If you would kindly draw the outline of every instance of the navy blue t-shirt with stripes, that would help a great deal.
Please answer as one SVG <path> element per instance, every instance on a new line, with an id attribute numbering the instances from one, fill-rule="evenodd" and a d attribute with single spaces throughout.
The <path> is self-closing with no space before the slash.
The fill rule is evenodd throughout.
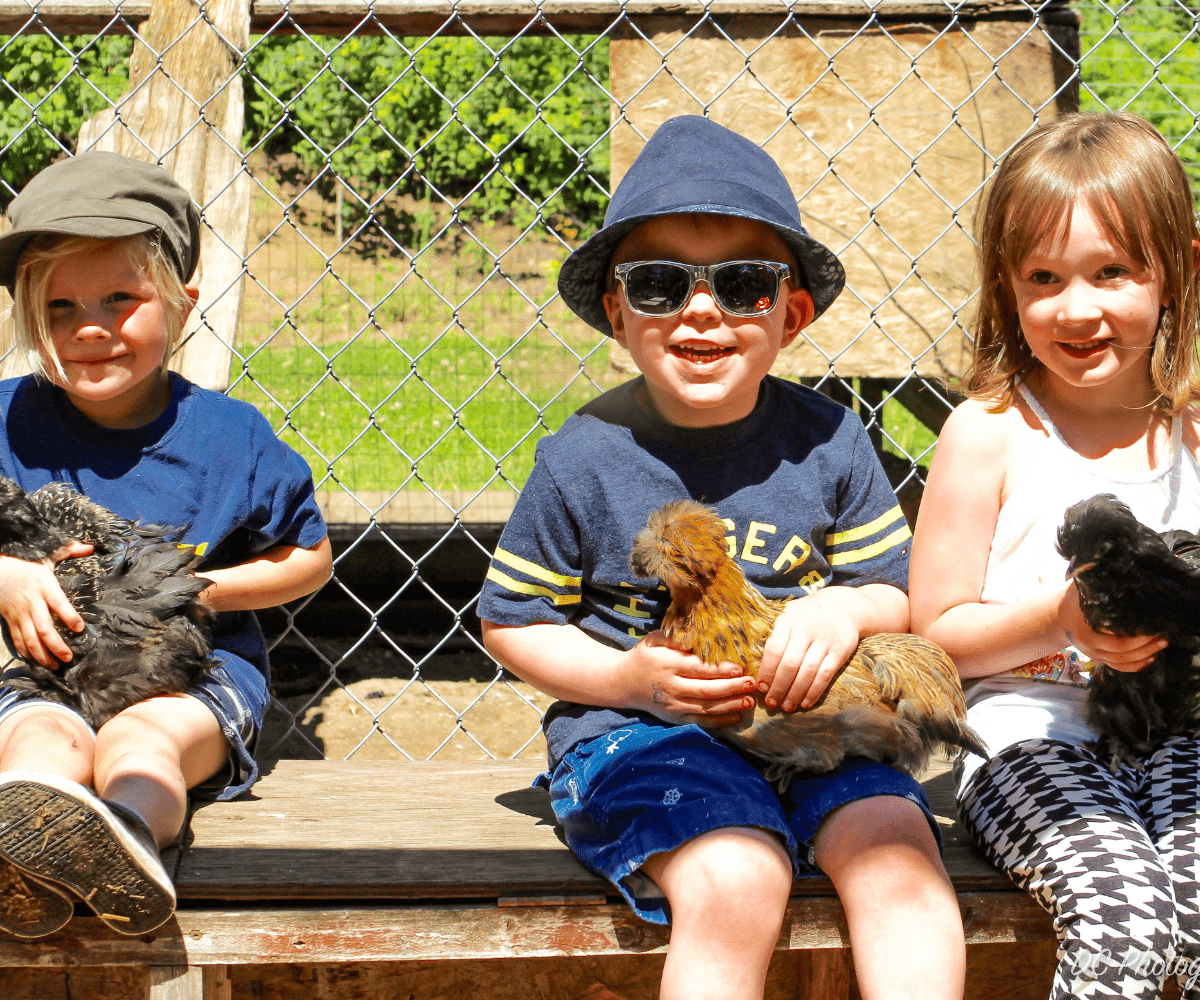
<path id="1" fill-rule="evenodd" d="M 727 544 L 749 579 L 768 598 L 801 597 L 827 586 L 887 583 L 906 590 L 911 533 L 861 422 L 851 411 L 811 389 L 770 376 L 765 379 L 754 412 L 732 425 L 695 429 L 666 424 L 638 400 L 645 398 L 641 378 L 617 387 L 581 408 L 552 436 L 539 441 L 535 466 L 499 541 L 478 606 L 479 617 L 501 625 L 574 624 L 601 642 L 626 650 L 659 626 L 671 598 L 657 581 L 636 579 L 627 563 L 633 540 L 652 512 L 671 500 L 690 498 L 715 508 L 728 527 Z M 658 722 L 646 714 L 558 702 L 547 712 L 545 725 L 551 768 L 575 745 L 624 726 L 630 718 Z"/>

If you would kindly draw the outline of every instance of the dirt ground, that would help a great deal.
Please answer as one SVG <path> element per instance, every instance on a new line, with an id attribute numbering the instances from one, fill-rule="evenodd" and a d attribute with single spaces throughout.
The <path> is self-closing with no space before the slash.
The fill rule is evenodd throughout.
<path id="1" fill-rule="evenodd" d="M 454 760 L 519 757 L 544 760 L 545 743 L 540 731 L 540 716 L 554 699 L 506 674 L 498 673 L 496 663 L 464 638 L 448 651 L 426 657 L 415 671 L 410 658 L 414 642 L 399 643 L 407 655 L 399 654 L 383 640 L 370 639 L 354 649 L 350 639 L 307 639 L 315 651 L 299 641 L 282 643 L 272 654 L 274 703 L 266 719 L 260 740 L 259 759 L 266 762 L 281 758 L 429 759 Z M 331 665 L 336 665 L 337 681 L 331 679 Z"/>

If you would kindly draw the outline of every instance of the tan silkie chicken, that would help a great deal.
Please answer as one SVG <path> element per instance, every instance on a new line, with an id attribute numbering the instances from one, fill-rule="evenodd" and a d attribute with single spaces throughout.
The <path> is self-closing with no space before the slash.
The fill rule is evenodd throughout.
<path id="1" fill-rule="evenodd" d="M 715 730 L 722 739 L 768 763 L 763 775 L 783 792 L 796 774 L 822 773 L 836 768 L 847 757 L 866 757 L 915 775 L 925 768 L 932 750 L 940 746 L 957 746 L 986 757 L 986 747 L 965 721 L 966 707 L 956 667 L 940 647 L 910 634 L 883 633 L 866 637 L 814 706 L 790 713 L 767 708 L 761 695 L 739 725 Z M 674 501 L 653 513 L 635 540 L 630 558 L 631 570 L 642 577 L 656 577 L 670 590 L 672 599 L 661 626 L 676 645 L 711 663 L 732 662 L 756 677 L 764 646 L 788 600 L 767 600 L 747 580 L 727 551 L 725 526 L 714 510 L 689 500 Z"/>

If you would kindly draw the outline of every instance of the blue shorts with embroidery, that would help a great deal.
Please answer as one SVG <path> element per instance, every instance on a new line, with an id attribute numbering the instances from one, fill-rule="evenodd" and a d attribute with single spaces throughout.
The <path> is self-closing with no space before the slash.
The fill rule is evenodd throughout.
<path id="1" fill-rule="evenodd" d="M 205 799 L 228 800 L 249 789 L 260 775 L 253 754 L 255 744 L 270 697 L 266 680 L 258 668 L 242 658 L 223 650 L 214 650 L 210 657 L 210 667 L 198 684 L 185 692 L 201 701 L 212 711 L 229 743 L 228 764 L 220 773 L 188 791 L 190 795 Z M 5 678 L 22 671 L 22 663 L 15 659 L 0 675 L 0 722 L 11 714 L 33 706 L 49 706 L 82 719 L 74 710 L 58 703 L 38 698 L 36 694 L 15 690 L 3 683 Z"/>
<path id="2" fill-rule="evenodd" d="M 895 795 L 911 800 L 923 810 L 940 850 L 943 840 L 923 789 L 911 776 L 872 761 L 854 757 L 834 772 L 793 782 L 781 799 L 751 763 L 697 726 L 660 726 L 636 723 L 577 746 L 565 756 L 554 772 L 541 775 L 534 784 L 549 788 L 555 815 L 564 828 L 568 846 L 588 868 L 612 882 L 641 918 L 653 923 L 669 923 L 669 906 L 659 887 L 639 870 L 649 856 L 674 849 L 708 831 L 727 826 L 754 826 L 776 833 L 787 851 L 797 876 L 821 875 L 813 857 L 813 842 L 823 821 L 835 809 L 850 802 L 879 795 Z"/>

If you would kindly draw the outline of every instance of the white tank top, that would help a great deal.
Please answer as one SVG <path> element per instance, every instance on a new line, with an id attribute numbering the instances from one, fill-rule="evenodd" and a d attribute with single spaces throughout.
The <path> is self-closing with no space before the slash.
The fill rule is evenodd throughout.
<path id="1" fill-rule="evenodd" d="M 1031 393 L 1019 384 L 1021 396 L 1040 419 L 1049 436 L 1040 436 L 1027 457 L 1030 466 L 1001 508 L 989 556 L 982 595 L 984 601 L 1010 603 L 1063 584 L 1068 564 L 1056 551 L 1056 534 L 1068 506 L 1099 493 L 1112 493 L 1128 504 L 1140 521 L 1158 530 L 1177 528 L 1200 531 L 1200 469 L 1191 453 L 1182 447 L 1183 419 L 1173 418 L 1168 459 L 1156 469 L 1137 476 L 1121 475 L 1073 451 Z M 1007 746 L 1028 740 L 1048 738 L 1079 745 L 1096 738 L 1085 721 L 1086 683 L 1091 664 L 1072 646 L 1010 671 L 964 682 L 969 722 L 994 755 Z M 973 755 L 963 755 L 955 769 L 960 791 L 983 761 Z"/>
<path id="2" fill-rule="evenodd" d="M 1191 453 L 1182 447 L 1183 419 L 1172 417 L 1169 455 L 1159 467 L 1139 475 L 1124 475 L 1076 453 L 1067 443 L 1042 407 L 1024 385 L 1018 384 L 1018 391 L 1049 433 L 1038 438 L 1028 457 L 1030 466 L 1000 509 L 985 574 L 982 601 L 1010 603 L 1062 585 L 1068 564 L 1056 551 L 1056 534 L 1068 506 L 1099 493 L 1112 493 L 1127 504 L 1141 522 L 1159 531 L 1175 528 L 1200 531 L 1200 467 Z M 1014 676 L 1078 684 L 1087 682 L 1079 668 L 1087 664 L 1070 648 L 1011 671 Z"/>

